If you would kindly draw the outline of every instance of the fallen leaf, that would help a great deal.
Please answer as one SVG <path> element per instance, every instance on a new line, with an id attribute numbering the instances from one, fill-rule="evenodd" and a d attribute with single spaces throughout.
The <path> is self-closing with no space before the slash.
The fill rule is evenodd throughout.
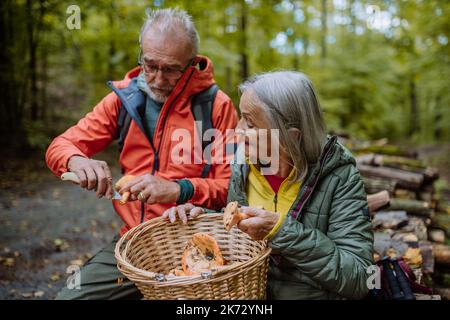
<path id="1" fill-rule="evenodd" d="M 93 254 L 91 253 L 85 253 L 84 256 L 86 259 L 87 260 L 91 258 L 92 258 Z"/>
<path id="2" fill-rule="evenodd" d="M 389 248 L 386 254 L 392 259 L 398 258 L 397 257 L 398 253 L 397 252 L 394 248 Z"/>
<path id="3" fill-rule="evenodd" d="M 75 260 L 71 260 L 70 263 L 72 265 L 76 265 L 81 266 L 83 265 L 83 261 L 81 259 L 77 259 Z"/>
<path id="4" fill-rule="evenodd" d="M 107 213 L 105 210 L 101 209 L 97 211 L 98 215 L 102 216 L 100 217 L 105 217 Z"/>
<path id="5" fill-rule="evenodd" d="M 50 278 L 51 280 L 55 282 L 60 280 L 61 279 L 61 275 L 57 272 L 53 274 L 52 275 Z"/>
<path id="6" fill-rule="evenodd" d="M 406 263 L 410 265 L 419 266 L 422 264 L 423 260 L 420 248 L 408 248 L 406 252 L 404 253 L 403 258 Z"/>
<path id="7" fill-rule="evenodd" d="M 53 191 L 52 197 L 55 199 L 58 199 L 60 195 L 60 189 L 55 188 Z"/>
<path id="8" fill-rule="evenodd" d="M 27 230 L 29 226 L 29 221 L 25 220 L 21 220 L 23 221 L 20 221 L 19 225 L 19 229 L 22 231 Z"/>
<path id="9" fill-rule="evenodd" d="M 55 239 L 54 242 L 55 247 L 56 251 L 63 251 L 69 248 L 69 243 L 68 245 L 67 241 L 60 239 Z"/>
<path id="10" fill-rule="evenodd" d="M 6 258 L 3 263 L 3 265 L 9 267 L 13 267 L 15 264 L 15 259 L 13 258 Z"/>

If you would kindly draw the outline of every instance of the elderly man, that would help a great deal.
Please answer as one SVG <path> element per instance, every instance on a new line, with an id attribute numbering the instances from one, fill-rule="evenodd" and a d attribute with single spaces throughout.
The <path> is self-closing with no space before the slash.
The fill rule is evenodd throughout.
<path id="1" fill-rule="evenodd" d="M 228 164 L 211 164 L 206 162 L 180 163 L 171 158 L 171 151 L 174 147 L 173 134 L 176 129 L 184 129 L 193 137 L 199 133 L 194 121 L 203 121 L 223 133 L 237 125 L 237 113 L 229 97 L 215 87 L 212 62 L 206 57 L 198 55 L 199 37 L 190 17 L 185 11 L 169 9 L 151 11 L 141 30 L 139 40 L 141 49 L 140 66 L 128 72 L 123 80 L 109 83 L 112 90 L 96 107 L 75 125 L 56 138 L 48 148 L 46 158 L 49 168 L 58 176 L 67 171 L 73 172 L 79 177 L 81 187 L 96 191 L 98 197 L 113 198 L 112 176 L 107 163 L 90 158 L 106 147 L 115 139 L 119 138 L 120 160 L 123 174 L 136 176 L 134 180 L 126 185 L 127 190 L 132 192 L 131 201 L 123 205 L 113 200 L 113 206 L 125 224 L 121 230 L 121 235 L 132 227 L 146 220 L 159 216 L 168 208 L 176 204 L 188 203 L 217 210 L 226 204 L 228 183 L 231 172 Z M 117 268 L 113 250 L 119 237 L 115 237 L 112 243 L 99 252 L 81 268 L 81 289 L 63 288 L 56 299 L 102 299 L 139 298 L 140 294 L 136 287 L 126 279 L 117 281 L 123 277 Z M 198 119 L 198 114 L 206 114 L 205 119 Z M 201 112 L 194 112 L 194 107 L 198 109 L 199 104 Z M 191 152 L 195 153 L 193 144 Z"/>

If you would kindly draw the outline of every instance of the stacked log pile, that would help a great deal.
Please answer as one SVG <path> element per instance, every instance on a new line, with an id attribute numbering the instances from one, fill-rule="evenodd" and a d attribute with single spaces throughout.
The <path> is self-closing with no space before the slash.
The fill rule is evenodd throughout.
<path id="1" fill-rule="evenodd" d="M 419 159 L 416 152 L 387 144 L 387 140 L 381 140 L 374 143 L 357 142 L 341 136 L 340 141 L 350 149 L 355 157 L 368 195 L 369 209 L 371 213 L 375 239 L 375 261 L 385 256 L 403 258 L 413 270 L 420 282 L 433 287 L 431 279 L 437 268 L 445 269 L 450 268 L 450 249 L 448 245 L 450 237 L 450 212 L 448 204 L 439 200 L 435 191 L 435 183 L 439 177 L 438 170 L 429 166 Z M 442 294 L 444 299 L 446 294 Z"/>

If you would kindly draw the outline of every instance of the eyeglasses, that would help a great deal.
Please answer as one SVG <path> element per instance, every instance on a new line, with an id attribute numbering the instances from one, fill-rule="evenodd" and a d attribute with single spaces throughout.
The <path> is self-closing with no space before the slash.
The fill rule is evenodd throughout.
<path id="1" fill-rule="evenodd" d="M 159 67 L 158 65 L 151 63 L 145 63 L 142 58 L 142 51 L 140 51 L 138 62 L 139 65 L 142 66 L 145 74 L 154 75 L 159 71 L 161 71 L 162 75 L 166 78 L 170 80 L 172 80 L 180 78 L 187 69 L 192 63 L 193 59 L 191 59 L 185 67 L 181 69 L 180 68 L 166 67 Z"/>

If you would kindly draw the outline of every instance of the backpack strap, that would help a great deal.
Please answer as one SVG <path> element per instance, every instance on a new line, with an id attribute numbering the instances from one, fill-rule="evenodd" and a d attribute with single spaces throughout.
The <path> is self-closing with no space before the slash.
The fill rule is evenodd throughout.
<path id="1" fill-rule="evenodd" d="M 118 146 L 119 154 L 121 153 L 123 148 L 125 137 L 127 136 L 131 122 L 132 119 L 125 107 L 121 107 L 119 111 L 118 120 Z"/>
<path id="2" fill-rule="evenodd" d="M 129 83 L 128 87 L 119 89 L 120 88 L 115 87 L 111 81 L 108 82 L 108 86 L 116 93 L 120 100 L 121 104 L 117 121 L 118 125 L 117 130 L 118 145 L 119 153 L 122 151 L 125 139 L 128 133 L 132 118 L 134 119 L 139 127 L 144 131 L 143 125 L 141 120 L 142 112 L 145 108 L 146 97 L 137 86 L 137 79 L 133 78 Z"/>
<path id="3" fill-rule="evenodd" d="M 209 145 L 213 142 L 204 140 L 203 137 L 206 131 L 213 128 L 212 117 L 213 106 L 215 98 L 219 89 L 217 85 L 213 84 L 212 86 L 193 97 L 191 103 L 191 108 L 194 118 L 196 122 L 197 130 L 199 135 L 202 139 L 202 151 L 204 151 L 208 145 Z M 203 178 L 207 177 L 211 168 L 211 159 L 207 159 L 206 163 L 202 170 L 201 177 Z"/>

